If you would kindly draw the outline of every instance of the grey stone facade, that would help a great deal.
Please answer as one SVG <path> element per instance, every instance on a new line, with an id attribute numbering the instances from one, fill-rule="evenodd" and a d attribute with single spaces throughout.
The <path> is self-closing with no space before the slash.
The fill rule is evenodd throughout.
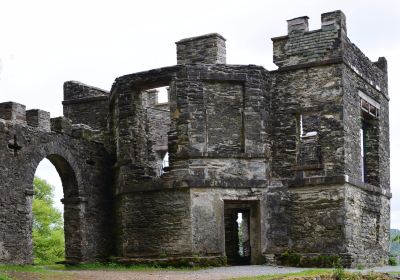
<path id="1" fill-rule="evenodd" d="M 31 228 L 32 180 L 38 164 L 45 156 L 54 164 L 62 180 L 64 191 L 66 253 L 68 262 L 75 263 L 105 260 L 111 257 L 122 263 L 205 263 L 219 265 L 226 263 L 277 263 L 284 252 L 296 252 L 306 259 L 321 256 L 339 256 L 347 267 L 381 265 L 386 263 L 389 247 L 390 198 L 388 97 L 386 60 L 382 58 L 373 63 L 347 38 L 345 17 L 341 10 L 321 15 L 321 29 L 308 31 L 308 16 L 288 20 L 288 35 L 272 39 L 274 48 L 273 57 L 278 69 L 272 72 L 255 65 L 226 65 L 225 40 L 220 34 L 210 34 L 177 41 L 177 65 L 118 77 L 109 92 L 76 82 L 65 82 L 64 87 L 64 117 L 50 119 L 49 114 L 40 110 L 25 111 L 25 106 L 10 102 L 0 104 L 0 138 L 3 144 L 0 148 L 0 263 L 32 263 Z M 238 252 L 238 226 L 236 220 L 240 212 L 245 228 L 242 232 L 242 256 Z M 156 101 L 158 87 L 168 87 L 169 102 L 160 104 Z M 170 166 L 162 165 L 167 152 Z"/>

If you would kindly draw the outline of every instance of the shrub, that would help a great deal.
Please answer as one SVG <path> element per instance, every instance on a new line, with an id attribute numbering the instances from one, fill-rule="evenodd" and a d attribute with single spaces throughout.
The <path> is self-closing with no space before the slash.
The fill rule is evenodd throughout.
<path id="1" fill-rule="evenodd" d="M 296 266 L 294 267 L 300 266 L 300 264 L 301 256 L 298 254 L 294 252 L 290 251 L 287 251 L 280 255 L 279 260 L 282 265 L 287 266 Z"/>
<path id="2" fill-rule="evenodd" d="M 397 266 L 398 264 L 396 257 L 389 257 L 388 265 L 389 264 L 391 266 Z"/>

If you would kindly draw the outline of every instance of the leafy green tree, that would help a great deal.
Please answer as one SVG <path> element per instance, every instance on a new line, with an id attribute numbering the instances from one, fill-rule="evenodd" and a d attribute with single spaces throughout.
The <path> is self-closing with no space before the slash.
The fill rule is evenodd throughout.
<path id="1" fill-rule="evenodd" d="M 33 203 L 33 221 L 32 234 L 33 244 L 34 260 L 36 264 L 49 264 L 64 260 L 65 256 L 64 234 L 62 214 L 59 210 L 54 207 L 54 193 L 54 188 L 44 180 L 35 176 L 33 184 L 35 193 Z"/>

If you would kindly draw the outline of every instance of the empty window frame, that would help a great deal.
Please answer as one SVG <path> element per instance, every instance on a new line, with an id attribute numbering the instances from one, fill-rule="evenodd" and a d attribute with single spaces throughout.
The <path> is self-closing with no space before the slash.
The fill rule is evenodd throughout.
<path id="1" fill-rule="evenodd" d="M 375 118 L 379 118 L 380 108 L 380 107 L 379 103 L 361 91 L 359 91 L 360 102 L 360 106 L 361 110 L 368 114 L 370 116 Z"/>
<path id="2" fill-rule="evenodd" d="M 300 114 L 299 117 L 299 132 L 300 138 L 304 137 L 308 137 L 317 136 L 318 132 L 315 130 L 319 124 L 319 120 L 318 116 L 312 115 L 306 115 Z"/>

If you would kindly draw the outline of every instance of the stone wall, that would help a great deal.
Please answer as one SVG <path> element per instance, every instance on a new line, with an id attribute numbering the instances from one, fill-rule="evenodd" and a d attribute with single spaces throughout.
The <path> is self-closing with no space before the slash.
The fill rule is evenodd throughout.
<path id="1" fill-rule="evenodd" d="M 107 120 L 109 112 L 109 93 L 101 89 L 89 86 L 78 82 L 69 81 L 64 83 L 64 90 L 63 113 L 65 117 L 69 119 L 75 124 L 85 124 L 96 130 L 107 131 Z"/>
<path id="2" fill-rule="evenodd" d="M 326 176 L 334 176 L 343 173 L 344 158 L 343 151 L 342 99 L 343 93 L 341 78 L 341 67 L 335 64 L 333 65 L 294 70 L 279 70 L 274 72 L 272 88 L 272 109 L 273 114 L 271 126 L 271 135 L 273 139 L 272 154 L 272 177 L 277 178 L 282 178 Z M 309 161 L 304 161 L 302 155 L 302 149 L 311 138 L 317 150 L 312 158 L 310 147 L 306 153 L 311 157 Z M 302 118 L 302 132 L 300 127 Z"/>
<path id="3" fill-rule="evenodd" d="M 66 258 L 68 262 L 87 262 L 108 257 L 112 249 L 110 237 L 112 206 L 108 187 L 110 183 L 110 158 L 101 144 L 72 136 L 73 127 L 69 127 L 70 135 L 62 134 L 55 131 L 47 131 L 38 127 L 20 121 L 22 117 L 16 121 L 13 112 L 8 119 L 0 119 L 0 136 L 1 142 L 6 144 L 1 147 L 0 160 L 0 210 L 0 242 L 2 246 L 1 263 L 29 264 L 33 262 L 31 237 L 32 215 L 33 178 L 38 164 L 42 159 L 47 158 L 54 164 L 62 180 L 64 191 L 64 218 L 65 222 Z M 47 120 L 43 118 L 39 119 L 40 123 L 50 123 L 50 118 L 47 112 Z M 12 108 L 22 108 L 17 103 Z"/>
<path id="4" fill-rule="evenodd" d="M 188 190 L 181 190 L 150 191 L 126 193 L 120 194 L 117 200 L 117 210 L 118 229 L 117 236 L 119 240 L 117 250 L 118 256 L 125 258 L 161 258 L 177 256 L 192 256 L 192 245 L 190 207 L 190 195 Z"/>
<path id="5" fill-rule="evenodd" d="M 169 146 L 171 157 L 171 178 L 175 178 L 176 184 L 187 184 L 191 186 L 214 186 L 219 187 L 264 186 L 269 177 L 269 166 L 270 144 L 267 134 L 267 126 L 269 118 L 269 98 L 266 91 L 269 81 L 269 76 L 265 70 L 256 66 L 215 65 L 207 67 L 202 65 L 191 66 L 187 65 L 182 75 L 178 75 L 171 88 L 171 130 L 169 136 Z"/>
<path id="6" fill-rule="evenodd" d="M 389 253 L 390 231 L 390 201 L 388 197 L 375 193 L 362 190 L 353 186 L 347 185 L 345 190 L 346 200 L 345 224 L 346 244 L 346 250 L 352 263 L 349 265 L 353 267 L 358 265 L 367 266 L 383 265 L 387 263 L 387 257 Z"/>

